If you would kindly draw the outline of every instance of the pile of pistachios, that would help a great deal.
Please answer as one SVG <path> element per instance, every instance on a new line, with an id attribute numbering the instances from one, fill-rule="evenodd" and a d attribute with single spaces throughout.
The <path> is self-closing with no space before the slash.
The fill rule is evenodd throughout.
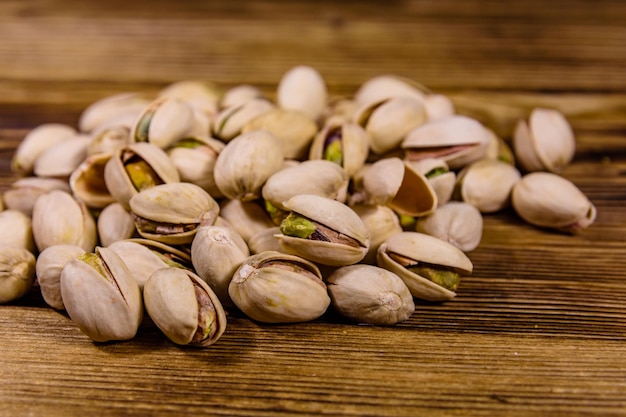
<path id="1" fill-rule="evenodd" d="M 0 303 L 11 302 L 38 288 L 49 306 L 66 312 L 70 319 L 93 341 L 126 340 L 135 337 L 145 315 L 175 344 L 205 346 L 215 343 L 226 330 L 227 315 L 239 311 L 260 323 L 289 323 L 316 320 L 330 308 L 357 324 L 392 325 L 408 319 L 415 310 L 415 299 L 443 302 L 454 298 L 461 279 L 474 268 L 467 254 L 480 245 L 484 215 L 512 207 L 522 219 L 538 227 L 572 231 L 589 226 L 597 216 L 594 206 L 574 184 L 558 175 L 575 155 L 575 137 L 567 120 L 558 110 L 537 108 L 519 122 L 509 143 L 478 120 L 456 113 L 452 100 L 408 80 L 387 74 L 365 81 L 351 97 L 329 97 L 323 77 L 313 67 L 297 66 L 285 73 L 272 100 L 251 84 L 223 90 L 208 81 L 180 81 L 167 86 L 154 97 L 136 93 L 117 94 L 92 103 L 81 114 L 76 127 L 48 122 L 31 130 L 17 148 L 10 167 L 20 177 L 3 195 L 0 216 Z"/>

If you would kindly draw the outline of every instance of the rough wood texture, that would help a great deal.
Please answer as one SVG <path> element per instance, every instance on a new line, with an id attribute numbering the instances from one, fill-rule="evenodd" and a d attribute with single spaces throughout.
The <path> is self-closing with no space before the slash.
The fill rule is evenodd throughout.
<path id="1" fill-rule="evenodd" d="M 75 125 L 81 110 L 92 101 L 111 93 L 132 90 L 154 92 L 170 81 L 192 78 L 209 79 L 226 87 L 249 82 L 272 94 L 282 73 L 295 64 L 315 65 L 324 75 L 332 92 L 350 94 L 370 76 L 386 72 L 406 76 L 451 96 L 461 112 L 479 118 L 507 139 L 516 120 L 535 106 L 558 107 L 568 116 L 578 136 L 576 161 L 562 174 L 576 183 L 594 201 L 600 214 L 592 227 L 573 237 L 528 227 L 510 211 L 486 216 L 482 245 L 470 255 L 476 271 L 460 285 L 458 299 L 442 304 L 419 302 L 411 319 L 393 328 L 352 325 L 331 312 L 312 323 L 283 326 L 260 325 L 238 315 L 230 317 L 228 330 L 218 343 L 207 350 L 177 348 L 146 321 L 135 340 L 122 343 L 92 344 L 66 316 L 45 306 L 36 290 L 23 299 L 0 308 L 1 358 L 0 375 L 0 415 L 101 416 L 168 415 L 323 415 L 392 416 L 495 415 L 528 416 L 626 415 L 626 139 L 626 4 L 622 1 L 399 1 L 205 2 L 156 0 L 95 2 L 12 0 L 0 2 L 0 189 L 10 185 L 9 159 L 19 140 L 37 124 L 54 121 Z"/>

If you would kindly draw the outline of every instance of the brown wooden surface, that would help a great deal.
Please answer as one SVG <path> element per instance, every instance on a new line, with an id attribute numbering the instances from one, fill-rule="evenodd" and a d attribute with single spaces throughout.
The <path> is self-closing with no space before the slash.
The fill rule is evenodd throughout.
<path id="1" fill-rule="evenodd" d="M 571 121 L 578 139 L 576 161 L 563 173 L 589 196 L 600 212 L 595 224 L 575 237 L 536 229 L 521 222 L 511 211 L 486 216 L 482 244 L 470 255 L 476 271 L 460 285 L 458 299 L 442 304 L 418 303 L 416 313 L 406 322 L 392 328 L 353 325 L 330 313 L 311 323 L 281 326 L 261 325 L 237 315 L 230 317 L 228 330 L 217 344 L 206 350 L 177 348 L 147 322 L 133 341 L 95 345 L 65 315 L 47 308 L 36 291 L 0 309 L 0 415 L 172 415 L 368 415 L 516 415 L 626 415 L 626 45 L 626 1 L 397 1 L 209 2 L 156 0 L 95 2 L 62 0 L 48 1 L 0 1 L 0 184 L 4 190 L 12 179 L 7 166 L 17 142 L 35 125 L 56 120 L 74 125 L 83 107 L 101 97 L 119 91 L 156 91 L 171 81 L 202 78 L 227 86 L 250 82 L 272 94 L 281 75 L 293 65 L 308 64 L 320 69 L 332 92 L 350 94 L 367 78 L 384 72 L 407 76 L 453 98 L 460 111 L 478 118 L 509 139 L 513 123 L 535 106 L 559 107 Z"/>

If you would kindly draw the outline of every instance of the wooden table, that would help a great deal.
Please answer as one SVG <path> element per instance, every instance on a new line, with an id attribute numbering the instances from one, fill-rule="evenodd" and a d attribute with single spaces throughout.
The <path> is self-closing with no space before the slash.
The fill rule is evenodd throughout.
<path id="1" fill-rule="evenodd" d="M 574 237 L 538 229 L 521 222 L 511 210 L 485 217 L 483 241 L 470 255 L 476 271 L 462 282 L 457 299 L 441 304 L 419 302 L 411 319 L 393 328 L 353 325 L 329 313 L 314 322 L 294 325 L 262 325 L 238 315 L 230 316 L 228 330 L 216 345 L 204 350 L 176 347 L 150 325 L 143 326 L 133 341 L 95 345 L 65 315 L 46 307 L 37 291 L 0 309 L 0 414 L 49 416 L 240 415 L 263 416 L 294 415 L 515 415 L 626 415 L 626 65 L 626 3 L 618 0 L 572 1 L 400 1 L 206 2 L 153 0 L 104 2 L 11 0 L 0 2 L 0 168 L 3 190 L 15 179 L 7 168 L 14 148 L 28 130 L 42 123 L 55 121 L 75 125 L 81 110 L 97 99 L 118 91 L 155 92 L 170 82 L 185 79 L 207 79 L 226 87 L 249 82 L 272 95 L 282 74 L 296 64 L 313 65 L 323 74 L 332 93 L 352 94 L 364 80 L 384 72 L 406 76 L 452 98 L 460 112 L 480 119 L 509 141 L 514 123 L 538 105 L 558 108 L 568 117 L 578 137 L 575 161 L 562 173 L 588 195 L 599 211 L 597 222 Z"/>

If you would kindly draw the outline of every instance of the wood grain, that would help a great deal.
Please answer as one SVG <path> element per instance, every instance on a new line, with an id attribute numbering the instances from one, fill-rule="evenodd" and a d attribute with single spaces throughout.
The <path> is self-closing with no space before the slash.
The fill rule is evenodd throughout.
<path id="1" fill-rule="evenodd" d="M 555 107 L 567 115 L 577 135 L 576 158 L 562 174 L 581 188 L 598 208 L 597 223 L 573 236 L 525 225 L 510 209 L 486 217 L 481 245 L 469 254 L 476 270 L 461 282 L 457 299 L 444 303 L 417 302 L 415 314 L 407 321 L 391 328 L 354 325 L 330 311 L 315 322 L 291 325 L 261 325 L 233 312 L 225 336 L 207 350 L 176 347 L 146 318 L 135 340 L 98 345 L 83 335 L 64 313 L 47 308 L 36 288 L 21 300 L 0 307 L 0 415 L 96 416 L 178 416 L 182 415 L 283 416 L 341 415 L 346 416 L 622 416 L 626 415 L 626 131 L 626 3 L 617 0 L 493 1 L 322 1 L 278 2 L 261 0 L 198 2 L 182 0 L 83 2 L 71 0 L 0 1 L 0 190 L 6 190 L 15 178 L 8 169 L 14 149 L 29 130 L 45 121 L 76 125 L 81 110 L 96 99 L 125 90 L 155 93 L 172 80 L 209 79 L 226 88 L 243 83 L 255 84 L 271 97 L 282 74 L 294 64 L 311 64 L 322 72 L 332 94 L 351 94 L 369 77 L 386 72 L 406 76 L 451 97 L 459 112 L 478 118 L 509 142 L 515 122 L 536 107 Z"/>

